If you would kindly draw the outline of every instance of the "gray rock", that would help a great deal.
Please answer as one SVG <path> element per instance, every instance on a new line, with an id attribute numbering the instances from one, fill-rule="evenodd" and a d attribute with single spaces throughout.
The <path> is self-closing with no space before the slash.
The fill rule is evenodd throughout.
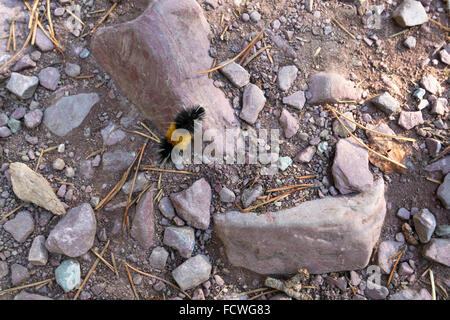
<path id="1" fill-rule="evenodd" d="M 431 74 L 426 74 L 428 75 L 424 75 L 421 80 L 421 85 L 429 92 L 434 95 L 439 94 L 441 93 L 442 89 L 442 88 L 438 80 Z"/>
<path id="2" fill-rule="evenodd" d="M 336 103 L 342 100 L 360 100 L 362 93 L 362 89 L 356 88 L 353 82 L 344 79 L 341 75 L 332 73 L 318 73 L 311 76 L 310 77 L 308 82 L 310 98 L 308 99 L 310 104 L 323 103 Z"/>
<path id="3" fill-rule="evenodd" d="M 46 241 L 45 246 L 49 252 L 54 253 L 63 254 L 70 257 L 77 257 L 86 253 L 93 245 L 95 238 L 97 224 L 94 212 L 91 206 L 87 203 L 84 203 L 79 206 L 71 209 L 66 213 L 58 223 L 51 231 Z"/>
<path id="4" fill-rule="evenodd" d="M 160 270 L 164 269 L 169 255 L 168 251 L 165 248 L 161 247 L 157 247 L 151 251 L 153 252 L 151 253 L 149 262 L 152 267 Z"/>
<path id="5" fill-rule="evenodd" d="M 316 151 L 316 147 L 314 146 L 309 146 L 303 150 L 296 155 L 294 159 L 294 161 L 302 163 L 309 163 L 312 159 Z"/>
<path id="6" fill-rule="evenodd" d="M 347 194 L 353 192 L 361 192 L 368 191 L 371 187 L 373 183 L 373 177 L 369 169 L 368 162 L 368 151 L 360 146 L 351 138 L 339 140 L 336 146 L 336 152 L 332 168 L 332 172 L 336 188 L 343 194 Z"/>
<path id="7" fill-rule="evenodd" d="M 211 265 L 208 260 L 204 255 L 197 255 L 187 260 L 182 264 L 172 271 L 172 275 L 178 285 L 182 290 L 186 290 L 194 288 L 209 279 L 211 271 Z"/>
<path id="8" fill-rule="evenodd" d="M 3 226 L 4 230 L 11 234 L 17 242 L 22 243 L 31 235 L 34 229 L 34 221 L 32 216 L 30 212 L 26 211 L 20 211 L 14 218 L 6 222 Z"/>
<path id="9" fill-rule="evenodd" d="M 365 267 L 370 259 L 373 247 L 378 239 L 385 215 L 386 209 L 383 179 L 378 179 L 370 191 L 353 196 L 330 197 L 301 203 L 289 209 L 261 214 L 235 212 L 219 213 L 214 216 L 214 230 L 224 245 L 229 262 L 234 266 L 247 268 L 260 274 L 287 274 L 296 273 L 299 268 L 306 268 L 312 274 L 318 274 L 348 270 L 355 270 Z"/>
<path id="10" fill-rule="evenodd" d="M 75 77 L 79 75 L 80 75 L 81 71 L 81 67 L 77 64 L 71 63 L 66 63 L 65 69 L 64 69 L 66 74 L 71 77 Z"/>
<path id="11" fill-rule="evenodd" d="M 409 130 L 413 128 L 418 125 L 423 124 L 424 122 L 421 111 L 410 112 L 406 111 L 402 111 L 400 114 L 398 121 L 398 124 L 402 127 L 407 130 Z"/>
<path id="12" fill-rule="evenodd" d="M 414 271 L 408 263 L 409 262 L 402 262 L 399 267 L 399 275 L 409 275 L 414 274 Z"/>
<path id="13" fill-rule="evenodd" d="M 264 93 L 260 88 L 253 84 L 249 83 L 244 89 L 243 98 L 243 106 L 242 110 L 240 114 L 240 118 L 251 124 L 255 123 L 258 117 L 259 113 L 263 108 L 265 104 L 266 100 Z"/>
<path id="14" fill-rule="evenodd" d="M 5 277 L 9 274 L 9 270 L 8 265 L 5 261 L 0 261 L 0 280 Z"/>
<path id="15" fill-rule="evenodd" d="M 350 271 L 350 280 L 352 285 L 354 286 L 358 286 L 361 282 L 361 278 L 359 274 L 358 273 L 354 271 Z"/>
<path id="16" fill-rule="evenodd" d="M 12 132 L 11 131 L 8 127 L 5 126 L 1 126 L 0 129 L 0 138 L 6 138 L 10 136 L 11 136 Z"/>
<path id="17" fill-rule="evenodd" d="M 225 187 L 223 187 L 219 193 L 219 196 L 222 202 L 229 203 L 234 203 L 236 197 L 233 191 Z"/>
<path id="18" fill-rule="evenodd" d="M 349 135 L 348 133 L 339 122 L 336 118 L 333 122 L 333 132 L 338 136 L 344 138 L 348 137 Z M 347 128 L 349 131 L 353 133 L 356 129 L 356 124 L 353 123 L 343 118 L 341 118 L 341 120 Z M 351 112 L 345 112 L 343 115 L 350 119 L 354 120 L 353 113 Z"/>
<path id="19" fill-rule="evenodd" d="M 240 88 L 247 85 L 249 82 L 250 78 L 250 74 L 240 65 L 234 62 L 233 62 L 220 69 L 221 73 L 225 75 L 225 76 L 235 87 Z"/>
<path id="20" fill-rule="evenodd" d="M 254 11 L 250 13 L 250 19 L 254 22 L 258 22 L 261 18 L 261 14 L 259 12 L 255 11 Z"/>
<path id="21" fill-rule="evenodd" d="M 448 210 L 450 209 L 450 174 L 447 174 L 445 177 L 443 182 L 439 187 L 437 191 L 437 196 L 445 208 Z"/>
<path id="22" fill-rule="evenodd" d="M 431 300 L 431 297 L 427 290 L 423 288 L 420 292 L 418 292 L 412 289 L 405 289 L 398 292 L 389 296 L 389 300 Z"/>
<path id="23" fill-rule="evenodd" d="M 5 115 L 7 114 L 3 112 L 1 113 L 0 114 L 0 126 L 6 126 L 8 122 L 9 119 L 7 115 Z"/>
<path id="24" fill-rule="evenodd" d="M 278 87 L 283 91 L 287 91 L 292 85 L 297 77 L 298 69 L 296 66 L 291 65 L 289 66 L 284 66 L 279 69 L 277 81 L 278 81 Z"/>
<path id="25" fill-rule="evenodd" d="M 245 208 L 250 207 L 255 200 L 260 196 L 263 195 L 263 189 L 262 185 L 258 184 L 250 188 L 248 188 L 243 191 L 241 195 L 241 201 L 244 209 Z"/>
<path id="26" fill-rule="evenodd" d="M 285 109 L 283 109 L 281 115 L 279 119 L 280 123 L 284 130 L 284 134 L 287 139 L 288 139 L 294 136 L 297 132 L 300 126 L 298 120 L 294 117 Z"/>
<path id="27" fill-rule="evenodd" d="M 286 97 L 283 97 L 283 103 L 295 108 L 299 110 L 301 110 L 306 102 L 306 99 L 304 91 L 298 91 Z"/>
<path id="28" fill-rule="evenodd" d="M 430 112 L 430 113 L 434 114 L 443 115 L 448 112 L 448 100 L 445 98 L 438 98 L 433 104 L 433 106 Z"/>
<path id="29" fill-rule="evenodd" d="M 36 67 L 36 62 L 31 59 L 30 55 L 26 54 L 15 63 L 14 66 L 10 71 L 17 72 L 21 71 L 25 69 L 32 68 Z"/>
<path id="30" fill-rule="evenodd" d="M 20 131 L 22 127 L 22 126 L 20 121 L 13 118 L 12 118 L 8 120 L 8 126 L 12 133 L 14 134 Z"/>
<path id="31" fill-rule="evenodd" d="M 32 243 L 28 256 L 28 260 L 31 264 L 39 266 L 47 265 L 46 264 L 48 260 L 48 254 L 47 250 L 45 246 L 45 237 L 42 235 L 38 235 L 40 236 L 35 237 Z"/>
<path id="32" fill-rule="evenodd" d="M 147 250 L 153 245 L 155 233 L 154 230 L 154 220 L 153 197 L 153 192 L 152 187 L 144 193 L 136 207 L 136 212 L 132 222 L 131 231 L 131 236 L 136 240 L 137 240 L 142 247 Z"/>
<path id="33" fill-rule="evenodd" d="M 195 233 L 193 228 L 185 226 L 187 227 L 168 227 L 165 229 L 163 242 L 164 244 L 177 250 L 182 257 L 186 258 L 190 258 L 192 254 L 195 244 Z"/>
<path id="34" fill-rule="evenodd" d="M 132 162 L 135 156 L 135 152 L 129 152 L 121 150 L 117 150 L 112 152 L 104 152 L 102 160 L 103 170 L 110 172 L 120 172 L 128 168 Z"/>
<path id="35" fill-rule="evenodd" d="M 443 50 L 439 51 L 441 61 L 446 64 L 449 65 L 450 65 L 450 53 L 445 49 L 441 49 Z"/>
<path id="36" fill-rule="evenodd" d="M 440 171 L 445 175 L 450 172 L 450 156 L 447 156 L 443 158 L 430 164 L 425 167 L 425 171 L 429 171 L 431 172 L 436 171 Z"/>
<path id="37" fill-rule="evenodd" d="M 22 291 L 14 297 L 14 300 L 53 300 L 53 299 L 48 297 L 37 294 L 31 293 L 29 293 L 25 291 Z"/>
<path id="38" fill-rule="evenodd" d="M 385 299 L 388 295 L 389 291 L 386 287 L 376 284 L 372 282 L 367 282 L 367 287 L 365 291 L 365 295 L 371 299 L 376 300 L 381 300 Z"/>
<path id="39" fill-rule="evenodd" d="M 397 23 L 402 27 L 410 27 L 422 24 L 428 22 L 428 17 L 424 8 L 421 2 L 413 0 L 404 0 L 396 9 L 393 13 L 392 16 Z"/>
<path id="40" fill-rule="evenodd" d="M 377 259 L 378 265 L 381 269 L 381 271 L 385 274 L 390 274 L 394 261 L 389 259 L 391 256 L 398 252 L 403 243 L 390 240 L 388 240 L 380 243 L 378 247 L 377 255 Z"/>
<path id="41" fill-rule="evenodd" d="M 150 182 L 151 181 L 149 176 L 148 176 L 146 172 L 139 172 L 137 176 L 134 187 L 133 192 L 133 193 L 137 192 L 141 192 Z M 132 184 L 133 182 L 133 178 L 132 178 L 126 182 L 123 186 L 121 190 L 123 192 L 128 195 L 130 193 Z"/>
<path id="42" fill-rule="evenodd" d="M 64 292 L 69 292 L 74 289 L 81 284 L 81 273 L 80 264 L 76 260 L 70 259 L 69 260 L 65 260 L 56 268 L 55 273 L 56 282 L 63 288 Z"/>
<path id="43" fill-rule="evenodd" d="M 388 92 L 384 92 L 384 93 L 377 96 L 371 100 L 372 103 L 382 111 L 389 115 L 393 114 L 399 111 L 400 111 L 400 106 L 397 100 L 391 96 Z"/>
<path id="44" fill-rule="evenodd" d="M 51 51 L 54 47 L 54 45 L 50 39 L 44 34 L 40 28 L 37 28 L 36 31 L 35 45 L 39 48 L 39 50 L 44 52 Z"/>
<path id="45" fill-rule="evenodd" d="M 429 242 L 434 231 L 436 227 L 436 220 L 433 214 L 427 209 L 423 209 L 413 216 L 413 220 L 416 231 L 419 237 L 420 242 L 425 243 Z"/>
<path id="46" fill-rule="evenodd" d="M 83 177 L 88 180 L 92 178 L 94 175 L 95 171 L 92 166 L 92 161 L 90 160 L 82 160 L 80 164 L 80 172 Z"/>
<path id="47" fill-rule="evenodd" d="M 160 201 L 158 205 L 158 209 L 159 209 L 163 216 L 169 219 L 173 219 L 175 216 L 175 210 L 173 206 L 169 197 L 163 197 Z"/>
<path id="48" fill-rule="evenodd" d="M 14 263 L 11 267 L 11 281 L 13 286 L 17 286 L 23 283 L 30 278 L 30 274 L 27 268 L 19 264 Z"/>
<path id="49" fill-rule="evenodd" d="M 95 93 L 83 94 L 74 95 L 60 98 L 56 103 L 46 109 L 44 113 L 44 123 L 51 132 L 59 136 L 64 136 L 72 130 L 76 128 L 81 124 L 92 108 L 99 100 L 99 96 Z"/>
<path id="50" fill-rule="evenodd" d="M 446 237 L 450 235 L 450 225 L 446 224 L 448 225 L 438 225 L 435 231 L 435 234 L 440 237 Z"/>
<path id="51" fill-rule="evenodd" d="M 423 249 L 423 255 L 426 259 L 440 263 L 450 268 L 450 239 L 432 239 Z"/>
<path id="52" fill-rule="evenodd" d="M 409 220 L 410 218 L 410 211 L 405 208 L 400 208 L 397 212 L 396 214 L 398 218 L 405 220 Z"/>
<path id="53" fill-rule="evenodd" d="M 28 99 L 32 97 L 39 83 L 39 79 L 34 76 L 25 76 L 15 72 L 12 72 L 9 80 L 6 87 L 8 90 L 17 96 L 22 99 Z"/>
<path id="54" fill-rule="evenodd" d="M 408 36 L 403 43 L 404 43 L 404 44 L 407 48 L 412 49 L 416 47 L 416 38 L 412 36 Z"/>
<path id="55" fill-rule="evenodd" d="M 53 91 L 57 89 L 56 88 L 59 82 L 60 78 L 60 75 L 59 70 L 53 67 L 48 67 L 43 69 L 39 72 L 39 79 L 40 85 L 48 89 Z"/>
<path id="56" fill-rule="evenodd" d="M 195 228 L 205 230 L 209 227 L 210 219 L 210 208 L 212 195 L 210 186 L 206 180 L 203 178 L 193 183 L 191 187 L 181 192 L 171 194 L 170 198 L 177 213 L 181 218 L 185 220 L 187 224 Z"/>
<path id="57" fill-rule="evenodd" d="M 434 157 L 438 155 L 440 151 L 441 147 L 441 143 L 439 140 L 432 138 L 428 138 L 426 139 L 425 140 L 426 146 L 430 155 Z"/>
<path id="58" fill-rule="evenodd" d="M 33 129 L 39 126 L 42 121 L 43 116 L 43 112 L 39 109 L 35 109 L 35 110 L 29 112 L 25 114 L 24 119 L 25 126 L 29 129 Z"/>
<path id="59" fill-rule="evenodd" d="M 101 130 L 101 134 L 103 139 L 104 144 L 107 146 L 111 146 L 116 144 L 126 138 L 126 133 L 122 130 L 116 127 L 115 123 L 110 122 L 106 127 Z"/>

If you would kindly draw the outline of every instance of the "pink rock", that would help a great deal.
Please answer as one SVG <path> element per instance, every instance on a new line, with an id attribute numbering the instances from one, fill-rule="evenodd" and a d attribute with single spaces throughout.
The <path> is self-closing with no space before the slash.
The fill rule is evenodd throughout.
<path id="1" fill-rule="evenodd" d="M 428 74 L 421 79 L 421 83 L 424 88 L 429 92 L 434 95 L 436 94 L 440 94 L 442 90 L 440 83 L 438 81 L 433 75 L 429 74 Z"/>
<path id="2" fill-rule="evenodd" d="M 287 139 L 288 139 L 295 135 L 297 132 L 299 128 L 299 124 L 298 120 L 291 115 L 286 109 L 283 109 L 283 110 L 279 119 L 280 122 L 284 130 L 284 133 Z"/>
<path id="3" fill-rule="evenodd" d="M 314 146 L 308 146 L 307 148 L 299 152 L 294 159 L 294 161 L 298 162 L 302 162 L 307 163 L 311 161 L 316 151 L 316 147 Z"/>
<path id="4" fill-rule="evenodd" d="M 399 117 L 398 124 L 404 128 L 404 129 L 409 130 L 413 128 L 418 125 L 423 124 L 424 122 L 421 111 L 410 112 L 406 111 L 402 111 Z"/>
<path id="5" fill-rule="evenodd" d="M 103 67 L 114 79 L 123 92 L 161 132 L 165 132 L 179 111 L 185 106 L 202 105 L 206 110 L 206 117 L 202 124 L 204 129 L 216 128 L 222 131 L 224 127 L 238 126 L 231 107 L 221 90 L 216 88 L 206 74 L 198 76 L 198 73 L 211 68 L 213 60 L 209 55 L 210 42 L 208 38 L 210 27 L 202 12 L 200 5 L 194 0 L 167 0 L 151 2 L 142 15 L 132 21 L 99 29 L 95 34 L 91 43 L 92 52 Z"/>
<path id="6" fill-rule="evenodd" d="M 442 264 L 450 268 L 450 239 L 433 239 L 423 248 L 423 255 L 426 259 L 434 261 Z"/>
<path id="7" fill-rule="evenodd" d="M 210 219 L 211 192 L 211 188 L 207 181 L 203 178 L 193 183 L 191 187 L 181 192 L 171 194 L 170 198 L 175 209 L 178 215 L 185 220 L 187 224 L 195 228 L 205 230 L 209 227 Z"/>
<path id="8" fill-rule="evenodd" d="M 332 73 L 318 73 L 311 76 L 309 80 L 309 93 L 312 95 L 308 102 L 311 104 L 318 103 L 336 103 L 341 100 L 360 100 L 363 89 L 355 88 L 353 82 L 344 79 L 341 75 Z"/>
<path id="9" fill-rule="evenodd" d="M 348 270 L 354 270 L 364 268 L 368 263 L 374 246 L 377 242 L 386 212 L 386 203 L 384 197 L 384 185 L 383 180 L 379 178 L 368 192 L 352 196 L 329 197 L 322 199 L 304 202 L 297 206 L 286 210 L 261 214 L 235 212 L 219 213 L 214 216 L 214 226 L 217 234 L 225 246 L 228 259 L 235 266 L 243 267 L 261 274 L 292 274 L 297 272 L 299 268 L 306 268 L 311 274 L 318 274 Z"/>
<path id="10" fill-rule="evenodd" d="M 373 181 L 373 177 L 369 169 L 368 162 L 368 151 L 355 142 L 353 138 L 340 139 L 336 146 L 336 152 L 332 168 L 332 172 L 336 188 L 343 194 L 347 194 L 353 192 L 362 192 L 367 191 L 371 188 Z"/>
<path id="11" fill-rule="evenodd" d="M 149 249 L 154 241 L 154 232 L 153 199 L 153 192 L 151 187 L 143 196 L 136 207 L 136 212 L 132 223 L 131 232 L 132 237 L 138 241 L 141 246 L 145 249 Z"/>

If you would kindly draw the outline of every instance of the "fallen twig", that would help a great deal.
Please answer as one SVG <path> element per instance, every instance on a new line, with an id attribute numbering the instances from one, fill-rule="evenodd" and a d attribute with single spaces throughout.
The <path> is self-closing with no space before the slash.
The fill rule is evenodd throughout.
<path id="1" fill-rule="evenodd" d="M 77 300 L 79 295 L 83 289 L 91 275 L 94 271 L 100 260 L 101 259 L 97 258 L 88 272 L 84 280 L 80 286 L 78 290 L 73 299 L 73 300 Z M 100 254 L 100 256 L 103 256 L 110 243 L 110 240 L 108 240 L 105 246 L 102 250 Z"/>

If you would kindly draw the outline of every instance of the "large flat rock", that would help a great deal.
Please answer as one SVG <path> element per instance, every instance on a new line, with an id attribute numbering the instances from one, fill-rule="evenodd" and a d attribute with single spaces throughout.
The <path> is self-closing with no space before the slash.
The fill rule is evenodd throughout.
<path id="1" fill-rule="evenodd" d="M 214 215 L 215 230 L 225 246 L 228 259 L 235 266 L 244 267 L 260 274 L 294 274 L 301 268 L 306 268 L 310 273 L 315 274 L 361 269 L 368 264 L 373 248 L 379 237 L 386 211 L 383 179 L 374 182 L 373 186 L 369 191 L 352 196 L 331 197 L 305 202 L 295 207 L 277 212 L 271 212 L 259 215 L 255 213 L 228 212 L 224 214 L 218 214 Z"/>
<path id="2" fill-rule="evenodd" d="M 164 133 L 183 106 L 190 107 L 201 104 L 206 110 L 206 117 L 202 124 L 204 129 L 216 128 L 220 130 L 224 127 L 237 125 L 230 103 L 207 75 L 198 75 L 198 73 L 211 68 L 213 60 L 208 54 L 210 43 L 208 39 L 209 25 L 202 13 L 202 9 L 195 0 L 165 0 L 163 1 L 152 1 L 142 15 L 132 21 L 100 29 L 95 34 L 91 43 L 92 52 L 100 64 L 114 79 L 124 94 L 141 109 L 145 117 L 151 120 L 158 130 Z"/>

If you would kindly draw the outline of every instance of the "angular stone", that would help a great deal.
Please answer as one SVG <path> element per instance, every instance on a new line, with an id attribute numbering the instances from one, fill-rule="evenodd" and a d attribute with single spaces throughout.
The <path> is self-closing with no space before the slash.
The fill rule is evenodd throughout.
<path id="1" fill-rule="evenodd" d="M 80 264 L 76 260 L 70 259 L 69 260 L 65 260 L 56 268 L 55 273 L 56 282 L 63 288 L 64 292 L 69 292 L 74 289 L 81 284 L 81 273 Z"/>
<path id="2" fill-rule="evenodd" d="M 404 0 L 395 10 L 392 15 L 395 21 L 402 27 L 410 27 L 422 24 L 428 22 L 428 17 L 424 8 L 421 2 L 413 0 Z"/>
<path id="3" fill-rule="evenodd" d="M 126 138 L 126 133 L 120 129 L 116 127 L 116 125 L 112 122 L 107 126 L 101 130 L 101 134 L 105 145 L 107 146 L 111 146 L 116 144 Z"/>
<path id="4" fill-rule="evenodd" d="M 173 270 L 172 275 L 178 285 L 182 290 L 186 290 L 194 288 L 204 282 L 208 280 L 211 272 L 211 265 L 208 260 L 204 255 L 197 255 L 191 258 L 190 258 Z"/>
<path id="5" fill-rule="evenodd" d="M 102 159 L 103 169 L 105 171 L 111 172 L 115 172 L 122 171 L 128 168 L 132 162 L 135 156 L 135 152 L 129 152 L 121 150 L 117 150 L 112 152 L 105 152 Z"/>
<path id="6" fill-rule="evenodd" d="M 390 240 L 388 240 L 380 243 L 378 247 L 377 255 L 377 259 L 378 265 L 381 269 L 381 271 L 385 274 L 390 274 L 394 261 L 390 260 L 391 256 L 398 252 L 403 243 Z"/>
<path id="7" fill-rule="evenodd" d="M 36 34 L 35 43 L 39 50 L 44 52 L 51 51 L 54 47 L 54 45 L 52 41 L 44 34 L 40 28 L 37 28 L 36 30 Z"/>
<path id="8" fill-rule="evenodd" d="M 153 252 L 151 253 L 149 262 L 151 267 L 162 270 L 163 268 L 164 270 L 169 254 L 165 248 L 161 247 L 157 247 L 151 251 Z"/>
<path id="9" fill-rule="evenodd" d="M 149 183 L 151 181 L 149 176 L 148 176 L 146 172 L 140 172 L 137 176 L 134 187 L 133 192 L 133 193 L 137 192 L 141 192 Z M 126 194 L 128 195 L 130 193 L 132 184 L 133 182 L 133 178 L 132 178 L 124 184 L 121 190 Z"/>
<path id="10" fill-rule="evenodd" d="M 5 277 L 9 274 L 8 264 L 4 261 L 0 261 L 0 280 Z"/>
<path id="11" fill-rule="evenodd" d="M 373 248 L 379 237 L 386 211 L 386 203 L 384 197 L 384 186 L 383 179 L 378 179 L 369 191 L 353 196 L 330 197 L 301 203 L 295 207 L 277 212 L 272 212 L 263 214 L 235 212 L 219 213 L 214 216 L 214 227 L 217 234 L 225 246 L 228 259 L 234 266 L 244 267 L 261 274 L 294 274 L 301 268 L 306 268 L 310 273 L 315 274 L 359 269 L 364 267 L 368 264 Z"/>
<path id="12" fill-rule="evenodd" d="M 297 77 L 298 69 L 296 66 L 290 65 L 292 66 L 284 66 L 279 69 L 278 74 L 278 79 L 277 77 L 278 83 L 278 87 L 283 91 L 287 91 L 292 85 Z"/>
<path id="13" fill-rule="evenodd" d="M 36 67 L 36 62 L 35 62 L 31 59 L 30 55 L 26 54 L 15 63 L 13 68 L 10 71 L 17 72 L 21 71 L 25 69 L 32 68 Z"/>
<path id="14" fill-rule="evenodd" d="M 284 108 L 279 119 L 280 122 L 284 130 L 284 134 L 287 139 L 288 139 L 295 135 L 297 132 L 300 126 L 298 120 L 294 117 L 285 109 Z"/>
<path id="15" fill-rule="evenodd" d="M 294 159 L 294 161 L 304 163 L 309 163 L 312 159 L 316 151 L 316 147 L 314 146 L 309 146 L 303 150 L 296 155 Z"/>
<path id="16" fill-rule="evenodd" d="M 43 116 L 43 112 L 39 109 L 35 109 L 25 114 L 24 119 L 25 126 L 29 129 L 33 129 L 39 126 L 42 121 Z"/>
<path id="17" fill-rule="evenodd" d="M 299 110 L 301 110 L 306 102 L 306 99 L 304 91 L 298 91 L 286 97 L 283 97 L 283 103 L 295 108 Z"/>
<path id="18" fill-rule="evenodd" d="M 403 43 L 407 48 L 412 49 L 416 47 L 416 38 L 412 36 L 408 36 L 410 37 L 407 37 Z"/>
<path id="19" fill-rule="evenodd" d="M 10 164 L 10 171 L 13 190 L 18 198 L 26 202 L 31 202 L 57 215 L 63 214 L 66 212 L 63 205 L 55 194 L 52 188 L 46 179 L 40 174 L 30 169 L 29 167 L 22 163 L 15 162 Z"/>
<path id="20" fill-rule="evenodd" d="M 11 136 L 12 132 L 11 131 L 8 127 L 4 126 L 0 127 L 0 136 L 1 138 L 5 138 Z"/>
<path id="21" fill-rule="evenodd" d="M 40 85 L 47 89 L 54 91 L 56 88 L 59 82 L 60 78 L 60 75 L 59 70 L 53 67 L 48 67 L 43 69 L 39 72 L 39 81 Z"/>
<path id="22" fill-rule="evenodd" d="M 46 109 L 44 113 L 44 123 L 50 131 L 54 134 L 62 137 L 69 133 L 72 130 L 76 128 L 81 124 L 92 108 L 100 99 L 96 93 L 91 93 L 87 94 L 83 93 L 83 94 L 74 95 L 60 98 L 56 103 Z"/>
<path id="23" fill-rule="evenodd" d="M 28 99 L 32 97 L 39 83 L 38 77 L 32 76 L 25 76 L 15 72 L 12 72 L 9 80 L 6 87 L 9 91 L 13 93 L 17 96 L 22 99 Z"/>
<path id="24" fill-rule="evenodd" d="M 234 62 L 233 62 L 220 69 L 221 72 L 235 87 L 240 88 L 248 84 L 250 79 L 250 74 L 240 65 Z"/>
<path id="25" fill-rule="evenodd" d="M 311 104 L 330 103 L 336 103 L 342 100 L 360 100 L 362 93 L 362 89 L 356 88 L 353 82 L 344 79 L 341 75 L 332 73 L 317 73 L 309 77 L 309 92 L 311 96 L 308 102 Z"/>
<path id="26" fill-rule="evenodd" d="M 423 76 L 421 80 L 421 83 L 424 88 L 433 95 L 440 94 L 442 90 L 442 88 L 440 84 L 436 78 L 431 74 L 426 74 L 428 75 Z"/>
<path id="27" fill-rule="evenodd" d="M 413 128 L 418 125 L 423 124 L 424 122 L 421 111 L 410 112 L 406 111 L 402 111 L 399 117 L 398 124 L 402 127 L 407 130 L 409 130 Z"/>
<path id="28" fill-rule="evenodd" d="M 254 124 L 258 117 L 259 113 L 263 108 L 265 104 L 266 100 L 264 93 L 260 88 L 253 84 L 249 83 L 244 89 L 243 98 L 243 106 L 242 110 L 240 114 L 240 118 L 244 120 L 250 124 Z"/>
<path id="29" fill-rule="evenodd" d="M 90 160 L 82 160 L 80 164 L 80 172 L 81 174 L 84 178 L 89 180 L 90 179 L 94 176 L 95 171 L 92 166 L 92 161 Z"/>
<path id="30" fill-rule="evenodd" d="M 182 257 L 186 258 L 190 258 L 192 254 L 195 244 L 195 233 L 193 228 L 189 227 L 168 227 L 165 229 L 163 243 L 166 245 L 175 249 L 179 252 Z"/>
<path id="31" fill-rule="evenodd" d="M 375 105 L 375 106 L 388 115 L 394 114 L 395 113 L 401 110 L 400 107 L 399 102 L 394 98 L 387 92 L 384 92 L 384 93 L 377 96 L 370 101 Z"/>
<path id="32" fill-rule="evenodd" d="M 430 112 L 433 114 L 443 115 L 448 112 L 448 100 L 445 98 L 438 98 L 433 104 L 433 106 Z"/>
<path id="33" fill-rule="evenodd" d="M 423 243 L 427 243 L 429 242 L 434 231 L 436 227 L 436 220 L 433 214 L 427 209 L 422 209 L 417 213 L 413 216 L 413 220 L 416 232 L 419 236 L 419 240 Z"/>
<path id="34" fill-rule="evenodd" d="M 450 268 L 450 239 L 432 239 L 423 249 L 423 255 L 426 259 L 434 261 L 442 264 Z"/>
<path id="35" fill-rule="evenodd" d="M 65 69 L 64 69 L 66 74 L 71 77 L 75 77 L 79 75 L 81 72 L 81 68 L 78 64 L 70 63 L 66 63 Z"/>
<path id="36" fill-rule="evenodd" d="M 409 262 L 404 262 L 400 264 L 399 269 L 399 275 L 409 275 L 414 274 L 414 271 L 408 263 Z"/>
<path id="37" fill-rule="evenodd" d="M 410 211 L 405 208 L 400 208 L 397 212 L 397 214 L 395 215 L 401 219 L 405 220 L 409 220 L 410 218 Z"/>
<path id="38" fill-rule="evenodd" d="M 365 291 L 365 295 L 373 300 L 381 300 L 385 299 L 388 295 L 389 294 L 389 290 L 385 287 L 372 282 L 367 282 L 367 287 Z"/>
<path id="39" fill-rule="evenodd" d="M 428 138 L 424 140 L 428 151 L 430 155 L 434 157 L 438 155 L 440 151 L 441 147 L 441 143 L 439 140 L 432 138 Z"/>
<path id="40" fill-rule="evenodd" d="M 340 137 L 345 138 L 349 136 L 348 132 L 346 131 L 337 119 L 336 118 L 333 122 L 333 131 L 336 135 Z M 353 133 L 356 129 L 356 124 L 353 123 L 343 118 L 341 118 L 341 120 L 347 128 L 349 131 Z M 345 112 L 343 115 L 352 120 L 354 120 L 353 113 L 351 112 Z"/>
<path id="41" fill-rule="evenodd" d="M 241 201 L 244 208 L 246 208 L 252 205 L 252 204 L 257 198 L 263 194 L 263 189 L 262 185 L 258 184 L 250 188 L 247 188 L 242 192 L 241 197 Z"/>
<path id="42" fill-rule="evenodd" d="M 27 268 L 19 264 L 16 263 L 11 266 L 11 281 L 13 286 L 17 286 L 23 283 L 30 278 L 30 274 Z"/>
<path id="43" fill-rule="evenodd" d="M 343 194 L 347 194 L 353 192 L 363 192 L 367 191 L 371 188 L 373 181 L 373 177 L 368 165 L 368 151 L 360 146 L 351 138 L 339 140 L 336 146 L 336 152 L 332 168 L 332 172 L 336 188 Z"/>
<path id="44" fill-rule="evenodd" d="M 175 208 L 178 215 L 185 220 L 187 224 L 195 228 L 205 230 L 209 227 L 210 219 L 211 192 L 211 188 L 207 181 L 203 178 L 193 183 L 191 187 L 181 192 L 171 194 L 170 197 L 172 203 Z"/>
<path id="45" fill-rule="evenodd" d="M 3 227 L 5 231 L 11 234 L 17 242 L 22 243 L 33 233 L 34 229 L 34 221 L 32 216 L 30 212 L 26 211 L 19 211 L 14 218 L 6 222 Z"/>
<path id="46" fill-rule="evenodd" d="M 206 75 L 197 74 L 211 67 L 213 60 L 209 55 L 210 43 L 208 37 L 210 26 L 203 14 L 203 10 L 195 0 L 164 0 L 150 3 L 145 11 L 135 20 L 102 28 L 95 33 L 91 43 L 92 52 L 102 66 L 112 77 L 125 95 L 140 108 L 146 118 L 150 119 L 158 130 L 165 133 L 168 123 L 172 122 L 182 106 L 202 105 L 206 110 L 206 116 L 202 128 L 222 130 L 226 127 L 237 126 L 233 110 L 222 91 L 213 85 L 213 80 Z"/>
<path id="47" fill-rule="evenodd" d="M 174 207 L 173 206 L 169 197 L 163 197 L 160 201 L 158 205 L 158 208 L 165 218 L 172 219 L 176 216 Z"/>
<path id="48" fill-rule="evenodd" d="M 223 187 L 219 193 L 220 200 L 223 202 L 228 203 L 232 203 L 235 201 L 236 197 L 233 191 L 225 187 Z"/>
<path id="49" fill-rule="evenodd" d="M 31 293 L 29 293 L 25 291 L 22 291 L 14 297 L 14 300 L 53 300 L 53 299 L 48 297 L 37 294 Z"/>
<path id="50" fill-rule="evenodd" d="M 139 242 L 143 249 L 149 249 L 154 241 L 154 225 L 153 192 L 152 188 L 151 188 L 143 194 L 136 208 L 136 212 L 132 222 L 131 233 L 132 237 Z"/>
<path id="51" fill-rule="evenodd" d="M 450 53 L 445 49 L 441 49 L 443 50 L 439 51 L 441 61 L 446 64 L 449 65 L 450 65 Z"/>
<path id="52" fill-rule="evenodd" d="M 95 239 L 97 223 L 95 215 L 91 205 L 87 203 L 80 204 L 80 206 L 70 209 L 67 213 L 57 224 L 51 231 L 46 241 L 45 246 L 49 252 L 54 253 L 63 254 L 70 257 L 78 257 L 86 253 L 92 246 Z"/>
<path id="53" fill-rule="evenodd" d="M 423 289 L 419 292 L 418 292 L 412 289 L 406 289 L 399 291 L 394 294 L 389 295 L 389 300 L 431 300 L 430 294 L 428 292 L 423 292 L 423 290 L 427 291 L 425 290 L 427 289 Z"/>
<path id="54" fill-rule="evenodd" d="M 439 187 L 437 191 L 437 196 L 443 205 L 447 210 L 450 210 L 450 174 L 447 174 L 445 177 L 443 182 Z"/>
<path id="55" fill-rule="evenodd" d="M 48 254 L 47 250 L 45 246 L 45 238 L 43 235 L 39 235 L 33 240 L 28 256 L 28 260 L 31 264 L 39 266 L 45 266 L 48 260 Z"/>

